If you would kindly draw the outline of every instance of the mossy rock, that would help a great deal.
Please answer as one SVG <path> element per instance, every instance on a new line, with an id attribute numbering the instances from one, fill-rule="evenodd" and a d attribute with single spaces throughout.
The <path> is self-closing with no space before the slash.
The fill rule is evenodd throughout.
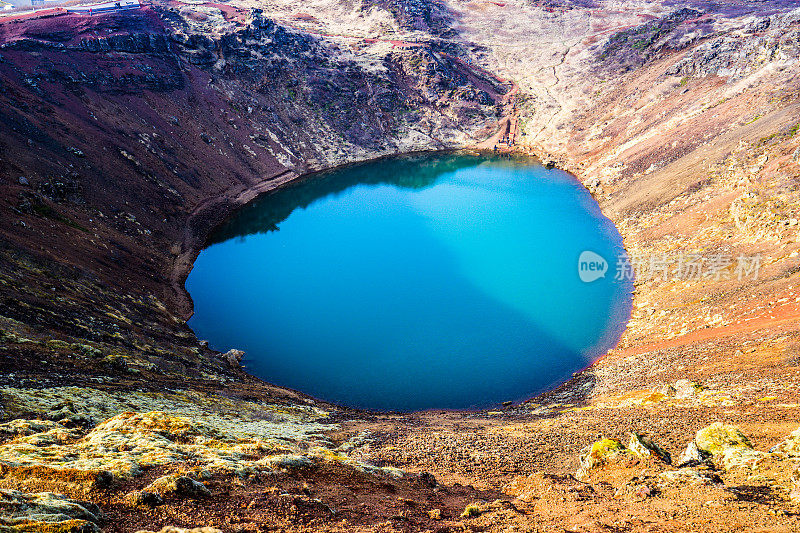
<path id="1" fill-rule="evenodd" d="M 610 438 L 603 438 L 593 443 L 590 447 L 585 449 L 580 458 L 580 465 L 575 477 L 581 478 L 585 477 L 589 471 L 597 467 L 622 454 L 627 454 L 631 452 L 618 440 Z"/>
<path id="2" fill-rule="evenodd" d="M 480 516 L 481 512 L 480 506 L 475 503 L 471 503 L 465 507 L 465 511 L 461 514 L 461 518 L 471 518 L 475 517 Z"/>
<path id="3" fill-rule="evenodd" d="M 721 455 L 728 450 L 735 448 L 744 449 L 752 449 L 753 447 L 745 435 L 735 426 L 723 424 L 722 422 L 716 422 L 696 432 L 695 441 L 699 450 L 706 452 L 714 456 Z"/>
<path id="4" fill-rule="evenodd" d="M 625 450 L 625 446 L 618 440 L 609 438 L 604 438 L 592 444 L 589 453 L 590 456 L 596 459 L 602 459 L 619 453 Z"/>
<path id="5" fill-rule="evenodd" d="M 158 478 L 142 491 L 162 496 L 175 495 L 179 497 L 194 498 L 207 497 L 211 495 L 210 491 L 201 483 L 187 476 L 176 474 L 172 474 Z"/>
<path id="6" fill-rule="evenodd" d="M 770 451 L 777 452 L 785 454 L 789 457 L 794 457 L 792 458 L 800 457 L 800 428 L 791 433 L 785 440 L 773 447 Z"/>
<path id="7" fill-rule="evenodd" d="M 30 532 L 45 533 L 80 533 L 99 532 L 98 522 L 101 515 L 100 509 L 94 503 L 72 500 L 63 495 L 48 492 L 34 493 L 24 493 L 16 490 L 0 489 L 0 508 L 4 510 L 0 518 L 0 531 Z"/>

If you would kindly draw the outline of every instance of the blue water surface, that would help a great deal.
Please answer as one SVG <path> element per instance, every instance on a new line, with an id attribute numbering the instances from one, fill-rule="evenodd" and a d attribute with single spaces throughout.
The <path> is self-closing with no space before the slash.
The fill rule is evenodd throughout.
<path id="1" fill-rule="evenodd" d="M 621 236 L 585 188 L 564 171 L 547 169 L 531 160 L 491 158 L 455 154 L 436 154 L 380 160 L 317 175 L 264 197 L 243 208 L 211 237 L 211 244 L 201 252 L 185 285 L 196 304 L 190 327 L 219 351 L 233 347 L 246 350 L 246 368 L 264 380 L 343 405 L 380 410 L 415 410 L 431 408 L 476 408 L 529 397 L 557 385 L 616 345 L 630 315 L 632 284 L 614 279 L 615 260 L 623 251 Z M 608 274 L 589 283 L 578 277 L 578 256 L 588 249 L 608 261 Z"/>

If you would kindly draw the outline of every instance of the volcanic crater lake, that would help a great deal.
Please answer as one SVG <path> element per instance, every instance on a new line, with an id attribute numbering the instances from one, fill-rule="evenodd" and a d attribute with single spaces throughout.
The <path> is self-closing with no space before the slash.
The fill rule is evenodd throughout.
<path id="1" fill-rule="evenodd" d="M 240 210 L 211 236 L 185 283 L 196 308 L 189 325 L 216 350 L 243 349 L 248 370 L 267 381 L 343 405 L 368 409 L 406 411 L 433 408 L 477 408 L 527 398 L 560 384 L 615 345 L 630 317 L 632 281 L 615 279 L 616 258 L 624 252 L 621 237 L 586 189 L 567 172 L 546 168 L 529 159 L 490 158 L 459 154 L 431 154 L 378 160 L 315 175 L 260 198 Z M 606 272 L 589 280 L 579 277 L 579 257 L 588 250 L 597 264 L 607 261 Z"/>

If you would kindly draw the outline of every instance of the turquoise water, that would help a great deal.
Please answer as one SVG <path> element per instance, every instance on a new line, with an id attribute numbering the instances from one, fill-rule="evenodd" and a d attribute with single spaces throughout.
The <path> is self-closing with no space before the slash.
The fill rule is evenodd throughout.
<path id="1" fill-rule="evenodd" d="M 630 316 L 632 282 L 614 280 L 616 259 L 623 251 L 621 237 L 585 189 L 566 172 L 546 169 L 532 161 L 443 154 L 381 160 L 317 175 L 247 205 L 211 237 L 209 246 L 201 252 L 185 285 L 196 304 L 190 326 L 215 349 L 241 348 L 247 352 L 244 363 L 250 371 L 264 380 L 343 405 L 380 410 L 486 407 L 507 400 L 522 400 L 564 381 L 615 345 Z M 578 258 L 588 250 L 607 260 L 608 274 L 588 283 L 580 280 Z"/>

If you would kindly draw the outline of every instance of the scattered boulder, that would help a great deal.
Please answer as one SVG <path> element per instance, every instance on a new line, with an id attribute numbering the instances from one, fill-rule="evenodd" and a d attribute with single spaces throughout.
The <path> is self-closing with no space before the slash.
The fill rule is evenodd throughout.
<path id="1" fill-rule="evenodd" d="M 666 451 L 654 443 L 649 438 L 641 436 L 636 432 L 632 432 L 630 438 L 628 445 L 628 449 L 635 454 L 641 457 L 654 457 L 668 464 L 671 464 L 671 455 Z"/>
<path id="2" fill-rule="evenodd" d="M 680 379 L 675 382 L 674 386 L 675 394 L 675 398 L 680 399 L 686 399 L 696 397 L 699 392 L 702 391 L 702 386 L 695 382 L 685 379 Z"/>
<path id="3" fill-rule="evenodd" d="M 762 452 L 755 451 L 747 438 L 738 427 L 717 422 L 698 431 L 695 438 L 695 444 L 699 450 L 719 459 L 725 468 L 742 467 L 746 466 L 751 468 L 766 455 Z"/>
<path id="4" fill-rule="evenodd" d="M 793 473 L 790 479 L 794 487 L 790 490 L 789 499 L 794 503 L 800 503 L 800 466 Z"/>
<path id="5" fill-rule="evenodd" d="M 430 488 L 435 488 L 438 484 L 438 483 L 434 475 L 428 472 L 422 472 L 419 476 L 420 483 L 425 487 Z"/>
<path id="6" fill-rule="evenodd" d="M 174 474 L 170 474 L 157 479 L 144 489 L 144 492 L 150 492 L 162 497 L 168 495 L 173 495 L 184 498 L 194 498 L 207 497 L 211 495 L 210 491 L 200 482 L 184 475 Z"/>
<path id="7" fill-rule="evenodd" d="M 657 391 L 664 395 L 664 396 L 668 398 L 673 398 L 675 397 L 677 392 L 676 388 L 672 385 L 670 384 L 666 384 Z"/>
<path id="8" fill-rule="evenodd" d="M 770 449 L 770 453 L 780 453 L 790 457 L 800 457 L 800 428 L 799 428 L 793 432 L 783 441 Z"/>
<path id="9" fill-rule="evenodd" d="M 133 506 L 154 507 L 164 504 L 164 500 L 159 494 L 143 490 L 144 491 L 136 491 L 128 495 L 128 500 Z"/>
<path id="10" fill-rule="evenodd" d="M 621 442 L 615 439 L 608 438 L 604 438 L 595 442 L 589 447 L 585 449 L 580 457 L 580 464 L 576 474 L 577 479 L 581 479 L 587 476 L 589 471 L 607 462 L 608 460 L 621 454 L 630 453 Z"/>
<path id="11" fill-rule="evenodd" d="M 747 449 L 752 449 L 752 445 L 739 428 L 719 422 L 716 422 L 698 431 L 695 438 L 695 442 L 698 449 L 711 455 L 715 456 L 723 454 L 726 450 L 746 448 Z"/>
<path id="12" fill-rule="evenodd" d="M 471 503 L 465 507 L 465 511 L 461 514 L 461 518 L 470 518 L 479 516 L 481 514 L 481 510 L 480 506 L 476 503 Z"/>
<path id="13" fill-rule="evenodd" d="M 222 354 L 222 357 L 231 367 L 238 368 L 241 366 L 241 362 L 246 352 L 236 349 L 232 349 Z"/>
<path id="14" fill-rule="evenodd" d="M 711 454 L 698 448 L 696 443 L 693 441 L 688 444 L 686 449 L 680 457 L 677 465 L 679 468 L 695 466 L 708 462 L 711 457 Z"/>

